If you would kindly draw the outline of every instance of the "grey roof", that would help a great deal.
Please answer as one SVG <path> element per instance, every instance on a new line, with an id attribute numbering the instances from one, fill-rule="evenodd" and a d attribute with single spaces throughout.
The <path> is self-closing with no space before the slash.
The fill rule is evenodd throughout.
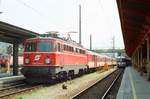
<path id="1" fill-rule="evenodd" d="M 0 40 L 1 42 L 14 43 L 20 43 L 24 41 L 26 39 L 38 36 L 39 34 L 29 30 L 24 29 L 20 27 L 9 24 L 4 22 L 0 21 Z"/>

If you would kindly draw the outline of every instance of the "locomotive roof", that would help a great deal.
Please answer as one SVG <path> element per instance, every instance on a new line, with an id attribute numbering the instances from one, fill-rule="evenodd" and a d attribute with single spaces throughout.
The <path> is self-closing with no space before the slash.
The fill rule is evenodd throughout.
<path id="1" fill-rule="evenodd" d="M 92 51 L 88 50 L 88 54 L 89 52 L 90 54 L 102 57 L 107 57 L 109 56 L 103 55 L 102 55 L 99 53 Z"/>
<path id="2" fill-rule="evenodd" d="M 66 43 L 70 44 L 74 46 L 79 47 L 85 50 L 87 50 L 87 52 L 93 55 L 99 56 L 102 57 L 111 58 L 111 57 L 104 55 L 102 55 L 93 51 L 91 51 L 83 47 L 83 46 L 72 40 L 68 40 L 64 38 L 56 37 L 57 38 L 53 37 L 42 37 L 38 36 L 38 37 L 28 39 L 27 41 L 30 40 L 28 41 L 33 40 L 40 40 L 38 39 L 45 40 L 51 40 L 51 39 L 65 42 Z"/>
<path id="3" fill-rule="evenodd" d="M 109 56 L 105 55 L 103 55 L 101 54 L 90 50 L 86 50 L 89 51 L 87 52 L 93 55 L 95 55 L 101 57 L 106 58 L 109 59 L 107 58 L 112 59 L 116 59 Z"/>
<path id="4" fill-rule="evenodd" d="M 93 55 L 100 56 L 101 57 L 112 58 L 106 55 L 102 55 L 93 51 L 91 51 L 83 47 L 83 46 L 72 40 L 68 40 L 64 38 L 56 37 L 57 38 L 53 37 L 43 37 L 39 36 L 37 37 L 28 39 L 27 41 L 30 40 L 28 41 L 33 40 L 38 40 L 36 39 L 46 40 L 55 40 L 62 41 L 66 43 L 71 44 L 74 46 L 79 47 L 83 49 L 87 50 L 87 52 Z"/>
<path id="5" fill-rule="evenodd" d="M 42 37 L 38 36 L 38 37 L 27 39 L 27 41 L 34 40 L 40 40 L 38 39 L 45 40 L 55 40 L 62 41 L 66 43 L 71 44 L 75 46 L 80 47 L 83 49 L 85 49 L 83 46 L 76 42 L 72 40 L 68 40 L 64 38 L 56 37 L 57 38 L 53 37 Z"/>

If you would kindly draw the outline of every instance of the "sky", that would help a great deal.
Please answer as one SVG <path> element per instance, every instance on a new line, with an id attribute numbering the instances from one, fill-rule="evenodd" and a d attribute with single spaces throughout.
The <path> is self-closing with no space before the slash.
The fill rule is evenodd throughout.
<path id="1" fill-rule="evenodd" d="M 78 33 L 71 34 L 71 38 L 76 41 L 78 42 L 78 38 L 79 24 L 79 4 L 81 4 L 81 17 L 82 25 L 81 23 L 82 29 L 82 44 L 85 48 L 89 48 L 90 44 L 90 34 L 92 34 L 92 44 L 93 49 L 95 49 L 112 48 L 113 44 L 112 43 L 112 39 L 114 36 L 115 40 L 115 48 L 124 48 L 124 47 L 120 22 L 116 0 L 0 0 L 0 12 L 4 13 L 0 14 L 0 21 L 8 22 L 8 23 L 30 30 L 39 33 L 44 33 L 50 31 L 58 31 L 60 34 L 60 36 L 66 36 L 67 32 L 74 31 Z"/>

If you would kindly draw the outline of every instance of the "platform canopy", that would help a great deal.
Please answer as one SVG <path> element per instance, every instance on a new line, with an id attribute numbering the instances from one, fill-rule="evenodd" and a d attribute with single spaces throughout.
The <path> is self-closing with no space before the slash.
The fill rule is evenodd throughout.
<path id="1" fill-rule="evenodd" d="M 149 35 L 150 29 L 150 0 L 117 0 L 117 1 L 119 12 L 121 23 L 122 30 L 123 36 L 125 47 L 126 52 L 129 56 L 133 56 L 132 55 L 136 49 L 137 48 L 144 42 L 145 38 Z"/>
<path id="2" fill-rule="evenodd" d="M 0 21 L 0 41 L 2 42 L 13 43 L 11 44 L 15 43 L 19 43 L 22 42 L 26 39 L 38 36 L 40 34 L 24 29 L 13 25 Z"/>
<path id="3" fill-rule="evenodd" d="M 13 44 L 13 75 L 18 75 L 18 47 L 19 43 L 21 43 L 26 39 L 38 36 L 39 34 L 36 33 L 22 28 L 16 26 L 0 21 L 0 42 L 5 42 Z"/>

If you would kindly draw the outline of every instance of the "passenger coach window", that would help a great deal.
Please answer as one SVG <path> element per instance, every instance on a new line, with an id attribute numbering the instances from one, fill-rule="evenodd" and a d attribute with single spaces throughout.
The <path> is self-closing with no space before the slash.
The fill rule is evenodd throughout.
<path id="1" fill-rule="evenodd" d="M 78 53 L 78 49 L 76 47 L 76 53 Z"/>
<path id="2" fill-rule="evenodd" d="M 58 43 L 58 49 L 59 53 L 61 48 L 60 47 L 60 43 Z"/>
<path id="3" fill-rule="evenodd" d="M 63 46 L 63 50 L 66 50 L 66 46 L 64 44 Z"/>
<path id="4" fill-rule="evenodd" d="M 74 52 L 74 47 L 72 47 L 72 52 Z"/>
<path id="5" fill-rule="evenodd" d="M 92 60 L 95 61 L 95 55 L 93 55 Z"/>

